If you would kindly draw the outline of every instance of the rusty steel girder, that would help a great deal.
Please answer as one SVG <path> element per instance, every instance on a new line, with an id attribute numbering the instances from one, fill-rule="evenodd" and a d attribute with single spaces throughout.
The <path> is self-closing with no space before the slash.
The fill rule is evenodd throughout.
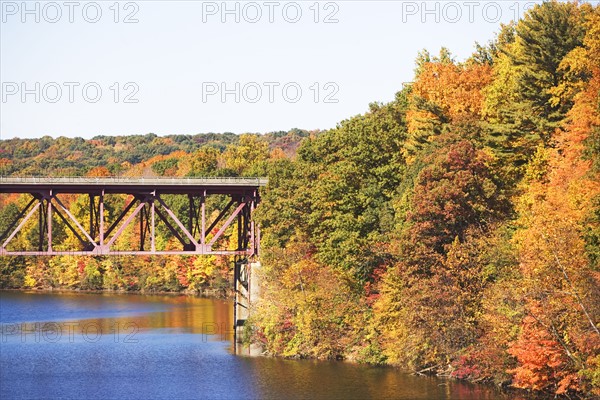
<path id="1" fill-rule="evenodd" d="M 261 230 L 251 217 L 260 200 L 259 189 L 267 184 L 266 178 L 92 178 L 15 178 L 0 177 L 0 193 L 27 193 L 33 197 L 8 226 L 7 230 L 0 232 L 0 256 L 21 255 L 114 255 L 205 254 L 234 255 L 244 257 L 258 256 Z M 36 211 L 39 235 L 38 248 L 29 250 L 9 250 L 7 246 L 28 221 L 32 219 Z M 53 245 L 53 213 L 57 216 L 79 241 L 81 246 L 70 250 L 54 250 Z M 79 221 L 58 196 L 62 194 L 87 194 L 89 198 L 89 221 Z M 114 221 L 107 221 L 105 213 L 105 197 L 108 193 L 130 195 L 131 199 Z M 182 246 L 179 250 L 156 250 L 156 226 L 157 222 L 162 222 Z M 166 194 L 188 196 L 188 218 L 187 227 L 169 207 L 161 196 Z M 137 220 L 139 224 L 139 247 L 130 249 L 116 249 L 115 244 L 126 228 Z M 225 195 L 231 199 L 214 220 L 208 221 L 206 213 L 206 198 L 215 195 Z M 215 249 L 216 242 L 233 223 L 237 225 L 238 244 L 236 249 Z"/>

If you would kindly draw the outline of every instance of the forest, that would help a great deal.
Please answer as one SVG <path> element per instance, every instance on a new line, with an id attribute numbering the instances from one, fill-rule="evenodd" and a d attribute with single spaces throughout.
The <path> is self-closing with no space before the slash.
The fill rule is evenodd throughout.
<path id="1" fill-rule="evenodd" d="M 600 7 L 584 3 L 549 1 L 531 8 L 521 20 L 500 27 L 493 42 L 477 45 L 468 60 L 456 60 L 446 47 L 434 55 L 425 50 L 416 56 L 414 81 L 402 87 L 390 103 L 371 103 L 365 113 L 340 122 L 332 130 L 307 132 L 300 129 L 263 134 L 222 134 L 122 136 L 118 137 L 15 139 L 0 141 L 0 176 L 265 176 L 270 179 L 256 213 L 262 230 L 262 297 L 246 327 L 247 340 L 260 343 L 268 354 L 292 358 L 343 359 L 364 363 L 394 365 L 410 371 L 522 389 L 535 393 L 577 398 L 600 397 Z M 202 292 L 207 289 L 227 290 L 231 282 L 231 261 L 225 257 L 172 256 L 141 259 L 126 257 L 0 258 L 0 287 Z M 22 195 L 0 196 L 0 232 L 27 200 Z M 37 237 L 32 226 L 14 244 L 26 247 Z M 72 198 L 67 201 L 75 214 L 82 199 Z M 123 199 L 116 199 L 112 208 L 123 207 Z M 138 233 L 133 230 L 122 240 L 131 240 Z M 167 232 L 163 232 L 163 246 L 169 246 Z M 236 240 L 231 233 L 222 240 Z M 185 215 L 185 204 L 177 210 Z"/>

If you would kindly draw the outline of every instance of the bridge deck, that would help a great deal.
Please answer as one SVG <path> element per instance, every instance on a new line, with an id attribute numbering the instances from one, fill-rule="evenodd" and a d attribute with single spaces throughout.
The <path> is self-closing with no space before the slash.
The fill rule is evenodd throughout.
<path id="1" fill-rule="evenodd" d="M 199 194 L 205 192 L 209 194 L 241 194 L 251 190 L 266 186 L 267 178 L 214 177 L 200 178 L 161 178 L 93 177 L 0 177 L 0 193 L 29 193 L 50 190 L 65 193 L 79 193 L 84 192 L 88 193 L 104 191 L 106 193 L 127 193 L 157 190 L 162 193 L 171 194 Z"/>
<path id="2" fill-rule="evenodd" d="M 249 256 L 257 256 L 261 233 L 251 217 L 260 200 L 259 189 L 267 184 L 267 178 L 234 178 L 222 177 L 200 178 L 139 178 L 117 177 L 106 178 L 62 177 L 0 177 L 0 193 L 27 193 L 31 195 L 29 203 L 10 221 L 5 231 L 0 233 L 0 255 L 53 255 L 66 254 L 97 255 L 124 254 L 215 254 Z M 64 229 L 69 229 L 81 244 L 68 251 L 53 250 L 53 226 L 55 220 L 62 223 Z M 7 247 L 28 221 L 38 224 L 37 249 Z M 155 229 L 159 222 L 182 244 L 179 250 L 160 251 L 156 244 Z M 119 215 L 106 215 L 104 211 L 105 194 L 132 194 Z M 139 224 L 139 242 L 137 248 L 123 249 L 117 247 L 117 239 L 134 221 Z M 186 219 L 181 219 L 161 197 L 165 194 L 187 195 Z M 78 218 L 60 198 L 69 193 L 89 196 L 87 208 L 80 210 Z M 206 210 L 206 199 L 212 195 L 225 195 L 229 197 L 227 205 L 221 209 L 216 217 Z M 221 249 L 215 248 L 229 242 L 220 240 L 231 225 L 236 225 L 238 243 L 236 249 Z M 32 217 L 37 211 L 38 217 Z"/>

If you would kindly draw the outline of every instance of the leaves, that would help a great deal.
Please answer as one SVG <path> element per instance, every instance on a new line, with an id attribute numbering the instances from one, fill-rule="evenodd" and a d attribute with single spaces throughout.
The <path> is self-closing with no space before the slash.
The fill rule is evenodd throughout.
<path id="1" fill-rule="evenodd" d="M 413 370 L 573 397 L 600 395 L 600 260 L 600 6 L 552 1 L 534 5 L 520 21 L 502 26 L 494 42 L 476 47 L 474 55 L 460 63 L 444 47 L 436 57 L 425 50 L 417 56 L 414 83 L 405 86 L 389 104 L 371 103 L 365 113 L 340 122 L 333 130 L 309 132 L 296 129 L 259 135 L 212 134 L 159 136 L 99 137 L 89 140 L 46 137 L 34 140 L 9 140 L 0 142 L 2 174 L 33 174 L 48 170 L 54 175 L 76 174 L 94 176 L 118 173 L 133 176 L 269 176 L 255 218 L 262 230 L 263 297 L 251 315 L 253 337 L 270 353 L 287 357 L 346 358 L 364 362 L 396 364 Z M 17 259 L 13 265 L 0 264 L 1 286 L 99 288 L 115 290 L 185 290 L 198 292 L 207 287 L 224 288 L 231 277 L 230 260 L 225 257 L 175 257 L 165 258 L 97 258 Z M 26 197 L 1 198 L 0 227 L 27 203 Z M 36 246 L 38 233 L 30 222 L 10 244 L 16 247 Z M 65 195 L 64 201 L 76 216 L 84 218 L 86 198 Z M 165 195 L 168 205 L 186 222 L 187 201 Z M 180 245 L 159 225 L 156 246 L 161 249 Z M 118 246 L 128 246 L 139 238 L 138 228 L 130 227 L 119 240 Z M 126 199 L 118 196 L 107 201 L 107 212 L 113 215 L 123 209 Z M 77 245 L 77 239 L 58 225 L 55 234 L 66 245 Z M 222 243 L 235 243 L 236 233 L 225 232 Z M 222 198 L 207 205 L 212 213 Z"/>

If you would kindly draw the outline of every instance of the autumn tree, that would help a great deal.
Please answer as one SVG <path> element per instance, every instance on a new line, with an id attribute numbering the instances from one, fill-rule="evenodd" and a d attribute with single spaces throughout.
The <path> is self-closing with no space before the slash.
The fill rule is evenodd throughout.
<path id="1" fill-rule="evenodd" d="M 515 184 L 515 178 L 522 176 L 525 163 L 529 161 L 540 144 L 547 145 L 551 144 L 554 131 L 561 126 L 572 103 L 572 96 L 564 97 L 559 101 L 553 101 L 557 88 L 575 78 L 560 66 L 563 58 L 582 43 L 585 32 L 583 20 L 587 7 L 580 7 L 576 4 L 553 1 L 536 5 L 515 25 L 506 25 L 498 38 L 498 52 L 494 60 L 494 82 L 485 90 L 486 96 L 484 115 L 487 125 L 486 141 L 501 159 L 506 180 Z"/>

